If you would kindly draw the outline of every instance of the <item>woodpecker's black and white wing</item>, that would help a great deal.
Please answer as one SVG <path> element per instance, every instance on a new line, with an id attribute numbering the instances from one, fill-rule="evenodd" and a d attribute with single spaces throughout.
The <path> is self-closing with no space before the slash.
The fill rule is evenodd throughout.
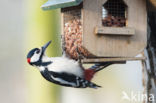
<path id="1" fill-rule="evenodd" d="M 45 70 L 41 72 L 41 73 L 46 80 L 47 78 L 47 80 L 56 84 L 69 87 L 82 88 L 90 87 L 91 88 L 96 88 L 101 87 L 91 82 L 86 80 L 83 78 L 81 78 L 72 74 L 69 74 L 64 72 L 60 73 L 59 71 L 59 73 L 50 71 L 47 70 L 49 69 L 45 69 Z"/>

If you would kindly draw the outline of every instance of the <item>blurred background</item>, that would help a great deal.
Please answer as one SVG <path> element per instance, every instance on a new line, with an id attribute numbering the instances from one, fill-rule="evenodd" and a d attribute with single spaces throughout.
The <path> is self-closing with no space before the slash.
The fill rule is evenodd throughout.
<path id="1" fill-rule="evenodd" d="M 1 14 L 0 19 L 0 77 L 0 102 L 3 103 L 142 103 L 142 101 L 130 101 L 126 99 L 122 99 L 124 92 L 131 96 L 131 93 L 134 92 L 134 94 L 141 95 L 144 89 L 142 85 L 142 69 L 140 61 L 127 62 L 127 64 L 113 65 L 98 73 L 97 74 L 93 81 L 102 86 L 102 88 L 94 90 L 95 89 L 79 89 L 63 87 L 58 86 L 47 81 L 40 75 L 39 71 L 35 68 L 30 66 L 26 61 L 26 56 L 29 51 L 30 50 L 35 47 L 39 47 L 47 42 L 47 41 L 52 40 L 53 42 L 48 49 L 47 56 L 61 56 L 60 41 L 60 10 L 42 11 L 40 7 L 47 0 L 1 0 L 0 5 L 1 9 L 0 10 Z"/>

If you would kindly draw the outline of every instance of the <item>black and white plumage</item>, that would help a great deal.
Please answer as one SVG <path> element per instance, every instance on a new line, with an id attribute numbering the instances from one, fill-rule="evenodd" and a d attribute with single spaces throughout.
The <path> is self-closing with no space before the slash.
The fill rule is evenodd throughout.
<path id="1" fill-rule="evenodd" d="M 95 88 L 100 87 L 96 85 L 97 84 L 92 83 L 89 81 L 85 80 L 85 79 L 78 76 L 72 75 L 74 74 L 69 74 L 65 72 L 57 73 L 58 72 L 49 71 L 47 68 L 43 71 L 41 71 L 42 76 L 47 80 L 56 84 L 58 84 L 64 86 L 71 87 L 80 88 L 84 88 L 88 87 Z"/>
<path id="2" fill-rule="evenodd" d="M 100 67 L 98 65 L 94 66 L 90 69 L 86 70 L 81 66 L 80 66 L 78 62 L 72 59 L 67 58 L 66 56 L 58 57 L 54 57 L 50 58 L 45 55 L 45 51 L 48 46 L 51 42 L 51 41 L 49 42 L 39 49 L 39 48 L 32 49 L 28 54 L 27 56 L 27 60 L 29 64 L 38 68 L 43 77 L 47 80 L 56 84 L 69 87 L 82 88 L 90 87 L 91 88 L 96 88 L 101 87 L 90 81 L 95 73 L 97 72 L 95 71 L 100 71 L 96 68 Z"/>

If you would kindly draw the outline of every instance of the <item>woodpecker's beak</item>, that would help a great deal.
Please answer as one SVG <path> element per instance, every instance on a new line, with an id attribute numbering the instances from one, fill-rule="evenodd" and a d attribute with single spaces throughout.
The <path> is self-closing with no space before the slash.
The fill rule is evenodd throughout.
<path id="1" fill-rule="evenodd" d="M 45 52 L 46 48 L 48 47 L 51 42 L 50 40 L 48 43 L 47 43 L 43 46 L 42 47 L 42 52 Z"/>

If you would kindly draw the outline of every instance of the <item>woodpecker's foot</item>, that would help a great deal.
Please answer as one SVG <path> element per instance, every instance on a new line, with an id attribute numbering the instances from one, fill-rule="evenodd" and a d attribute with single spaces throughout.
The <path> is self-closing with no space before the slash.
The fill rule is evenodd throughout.
<path id="1" fill-rule="evenodd" d="M 83 57 L 79 51 L 77 46 L 76 50 L 77 56 L 77 60 L 81 68 L 82 67 L 83 68 L 81 59 L 83 59 Z"/>
<path id="2" fill-rule="evenodd" d="M 76 49 L 78 60 L 80 59 L 80 60 L 85 58 L 81 53 L 78 48 L 78 46 Z"/>
<path id="3" fill-rule="evenodd" d="M 65 38 L 63 34 L 62 33 L 61 38 L 62 50 L 62 55 L 66 50 L 65 46 L 66 42 L 65 44 Z"/>

